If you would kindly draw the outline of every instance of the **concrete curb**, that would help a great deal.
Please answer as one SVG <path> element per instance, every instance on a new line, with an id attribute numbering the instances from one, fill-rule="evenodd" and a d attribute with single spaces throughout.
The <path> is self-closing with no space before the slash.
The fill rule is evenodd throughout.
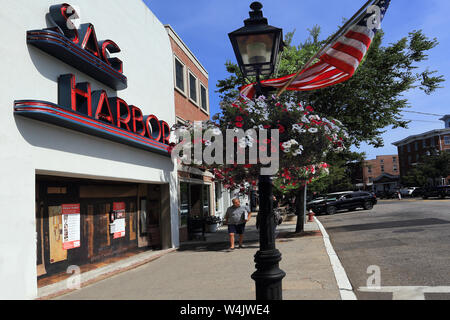
<path id="1" fill-rule="evenodd" d="M 322 234 L 327 253 L 330 259 L 331 264 L 334 272 L 337 283 L 342 300 L 358 300 L 353 290 L 352 286 L 342 265 L 331 243 L 329 236 L 324 227 L 318 219 L 315 216 L 314 218 L 319 227 Z"/>
<path id="2" fill-rule="evenodd" d="M 176 248 L 167 249 L 167 250 L 147 252 L 136 256 L 116 262 L 104 267 L 86 272 L 81 274 L 80 288 L 82 288 L 130 270 L 135 269 L 141 266 L 160 258 L 165 255 L 176 251 Z M 69 293 L 78 290 L 76 289 L 67 289 L 67 280 L 47 286 L 38 289 L 38 296 L 36 300 L 49 300 Z"/>

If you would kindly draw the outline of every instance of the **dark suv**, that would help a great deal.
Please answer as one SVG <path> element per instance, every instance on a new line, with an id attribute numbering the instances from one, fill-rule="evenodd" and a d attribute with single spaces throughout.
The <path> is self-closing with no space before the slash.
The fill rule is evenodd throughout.
<path id="1" fill-rule="evenodd" d="M 326 214 L 331 215 L 335 214 L 338 210 L 347 210 L 351 211 L 358 208 L 362 208 L 366 210 L 371 210 L 377 203 L 377 199 L 374 193 L 366 192 L 345 192 L 343 193 L 338 193 L 330 194 L 325 197 L 316 199 L 317 200 L 312 201 L 307 204 L 307 209 L 312 210 L 317 214 Z"/>
<path id="2" fill-rule="evenodd" d="M 424 189 L 422 195 L 423 199 L 427 199 L 433 197 L 438 197 L 442 199 L 443 199 L 448 196 L 450 196 L 450 186 L 440 186 L 438 187 L 429 187 Z"/>

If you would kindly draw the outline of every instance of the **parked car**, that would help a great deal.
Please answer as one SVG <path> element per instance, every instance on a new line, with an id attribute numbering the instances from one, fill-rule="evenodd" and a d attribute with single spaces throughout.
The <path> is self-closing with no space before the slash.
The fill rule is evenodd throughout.
<path id="1" fill-rule="evenodd" d="M 393 191 L 387 191 L 385 192 L 377 192 L 376 194 L 377 198 L 382 199 L 393 199 L 398 198 L 397 192 Z"/>
<path id="2" fill-rule="evenodd" d="M 362 208 L 366 210 L 371 210 L 377 203 L 377 198 L 375 194 L 368 192 L 345 192 L 341 193 L 328 194 L 324 199 L 320 199 L 307 203 L 307 210 L 313 210 L 314 213 L 319 214 L 325 214 L 332 215 L 341 210 L 347 210 L 351 211 L 358 208 Z"/>
<path id="3" fill-rule="evenodd" d="M 425 188 L 422 194 L 422 198 L 425 199 L 436 197 L 444 199 L 445 198 L 448 196 L 450 197 L 450 186 L 441 186 L 437 187 L 433 187 Z"/>
<path id="4" fill-rule="evenodd" d="M 419 187 L 406 187 L 408 188 L 404 188 L 400 190 L 401 195 L 404 197 L 412 197 L 413 192 Z"/>
<path id="5" fill-rule="evenodd" d="M 413 192 L 411 196 L 415 198 L 420 197 L 422 197 L 424 192 L 424 188 L 419 188 L 421 187 L 417 188 L 413 191 Z"/>

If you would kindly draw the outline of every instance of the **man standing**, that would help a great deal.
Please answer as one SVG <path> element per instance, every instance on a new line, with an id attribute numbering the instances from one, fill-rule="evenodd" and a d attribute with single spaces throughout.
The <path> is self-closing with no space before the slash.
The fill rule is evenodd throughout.
<path id="1" fill-rule="evenodd" d="M 225 222 L 228 226 L 228 230 L 230 238 L 230 250 L 235 250 L 235 234 L 239 234 L 239 248 L 243 248 L 243 243 L 245 228 L 245 224 L 249 221 L 251 217 L 251 213 L 247 211 L 246 207 L 241 207 L 240 200 L 236 198 L 232 200 L 233 204 L 227 211 L 225 217 Z"/>

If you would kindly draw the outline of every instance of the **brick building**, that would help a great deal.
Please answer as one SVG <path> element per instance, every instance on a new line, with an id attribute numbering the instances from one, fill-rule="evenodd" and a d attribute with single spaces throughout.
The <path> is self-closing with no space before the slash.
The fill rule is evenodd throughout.
<path id="1" fill-rule="evenodd" d="M 208 92 L 209 77 L 208 73 L 202 65 L 187 46 L 169 24 L 164 27 L 168 33 L 173 51 L 174 67 L 175 108 L 178 122 L 183 123 L 186 121 L 202 121 L 210 119 L 209 104 L 209 90 Z"/>
<path id="2" fill-rule="evenodd" d="M 398 152 L 399 156 L 401 177 L 405 177 L 415 165 L 420 162 L 421 158 L 426 155 L 432 154 L 436 152 L 450 152 L 450 115 L 447 115 L 440 120 L 445 122 L 445 129 L 438 129 L 416 135 L 413 135 L 392 144 L 398 147 Z M 448 183 L 448 181 L 436 181 L 437 184 L 441 184 Z M 446 180 L 450 180 L 449 176 Z"/>
<path id="3" fill-rule="evenodd" d="M 367 160 L 363 162 L 363 181 L 366 188 L 371 189 L 375 192 L 390 192 L 395 190 L 399 188 L 400 170 L 399 163 L 399 159 L 398 155 L 383 155 L 381 156 L 377 156 L 376 159 L 371 160 Z"/>
<path id="4" fill-rule="evenodd" d="M 175 104 L 175 111 L 177 123 L 183 124 L 189 121 L 204 121 L 210 119 L 209 96 L 208 83 L 209 85 L 209 76 L 207 71 L 170 25 L 164 25 L 169 36 L 173 52 Z M 188 240 L 190 234 L 196 233 L 193 228 L 189 228 L 190 222 L 194 218 L 199 217 L 216 216 L 223 217 L 227 207 L 231 204 L 230 195 L 221 184 L 213 182 L 214 177 L 211 173 L 192 168 L 181 166 L 178 171 L 179 183 L 178 189 L 179 193 L 179 234 L 181 242 Z"/>

